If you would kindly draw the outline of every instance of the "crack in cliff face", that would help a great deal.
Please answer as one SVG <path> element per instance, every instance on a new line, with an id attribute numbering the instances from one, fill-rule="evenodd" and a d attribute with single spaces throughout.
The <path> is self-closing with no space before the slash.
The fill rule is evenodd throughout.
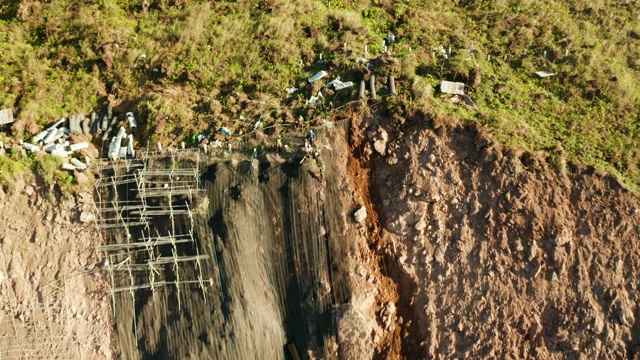
<path id="1" fill-rule="evenodd" d="M 419 350 L 420 329 L 417 325 L 414 304 L 414 297 L 417 287 L 415 280 L 402 271 L 395 256 L 389 250 L 389 238 L 379 219 L 383 204 L 377 191 L 371 191 L 378 188 L 374 174 L 376 170 L 376 163 L 372 161 L 370 148 L 364 131 L 375 119 L 370 117 L 361 119 L 355 118 L 350 125 L 348 141 L 351 147 L 351 154 L 348 167 L 354 188 L 360 199 L 367 212 L 366 228 L 369 247 L 372 256 L 376 258 L 381 279 L 380 284 L 381 291 L 377 298 L 376 321 L 382 330 L 373 359 L 408 358 L 419 358 L 421 354 Z"/>

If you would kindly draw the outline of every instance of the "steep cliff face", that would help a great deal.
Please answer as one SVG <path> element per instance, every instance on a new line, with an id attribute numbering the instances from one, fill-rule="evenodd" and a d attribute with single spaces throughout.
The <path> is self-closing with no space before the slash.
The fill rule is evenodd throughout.
<path id="1" fill-rule="evenodd" d="M 122 306 L 131 301 L 128 292 L 116 301 L 114 334 L 107 330 L 111 314 L 106 274 L 93 250 L 99 239 L 92 226 L 90 194 L 82 194 L 53 206 L 41 198 L 38 184 L 16 184 L 14 192 L 2 198 L 0 291 L 3 316 L 13 316 L 17 324 L 27 325 L 34 306 L 53 299 L 66 305 L 64 312 L 52 314 L 51 322 L 62 324 L 69 347 L 98 358 L 124 357 L 129 358 L 288 358 L 289 344 L 294 344 L 302 358 L 344 359 L 497 358 L 549 357 L 635 358 L 640 350 L 640 310 L 638 294 L 640 263 L 640 198 L 619 185 L 613 177 L 593 169 L 571 165 L 551 171 L 543 154 L 520 153 L 502 147 L 478 124 L 442 126 L 428 116 L 402 120 L 380 116 L 352 114 L 352 119 L 336 123 L 335 128 L 318 133 L 318 143 L 323 150 L 318 163 L 309 158 L 284 161 L 269 153 L 254 160 L 216 162 L 202 176 L 208 202 L 194 223 L 200 252 L 211 256 L 203 265 L 209 286 L 205 291 L 184 289 L 178 295 L 170 287 L 154 292 L 138 291 L 135 306 Z M 67 293 L 49 289 L 49 283 L 63 280 Z"/>
<path id="2" fill-rule="evenodd" d="M 204 178 L 210 205 L 210 222 L 214 245 L 216 274 L 221 285 L 219 307 L 212 307 L 217 317 L 225 315 L 218 334 L 210 334 L 214 358 L 288 358 L 286 344 L 294 344 L 303 358 L 318 359 L 345 358 L 371 358 L 374 353 L 374 340 L 379 341 L 383 332 L 376 322 L 377 303 L 386 303 L 393 292 L 385 289 L 375 255 L 370 252 L 367 242 L 368 228 L 354 219 L 354 212 L 367 203 L 348 166 L 352 164 L 347 143 L 347 122 L 341 122 L 335 128 L 319 131 L 317 143 L 322 153 L 318 160 L 290 155 L 283 158 L 270 153 L 251 161 L 219 162 L 209 168 Z M 318 174 L 323 164 L 326 170 L 323 177 Z"/>
<path id="3" fill-rule="evenodd" d="M 366 263 L 378 264 L 368 254 L 365 227 L 353 220 L 353 211 L 363 203 L 346 173 L 349 158 L 344 127 L 338 126 L 319 132 L 316 141 L 321 151 L 319 158 L 307 156 L 292 144 L 290 153 L 261 152 L 257 158 L 249 160 L 241 156 L 226 159 L 210 158 L 201 179 L 205 190 L 206 206 L 193 205 L 195 222 L 193 228 L 199 254 L 209 255 L 209 259 L 200 263 L 207 285 L 204 291 L 195 286 L 184 285 L 179 293 L 173 285 L 156 290 L 138 289 L 135 294 L 135 307 L 128 291 L 117 296 L 115 325 L 119 356 L 128 358 L 287 359 L 295 346 L 301 357 L 318 359 L 372 357 L 374 350 L 371 340 L 374 329 L 381 333 L 375 322 L 377 280 L 371 275 L 364 277 Z M 193 277 L 193 269 L 182 266 L 180 278 Z M 157 227 L 169 219 L 153 218 L 152 226 Z M 135 189 L 130 189 L 129 198 L 136 198 Z M 134 233 L 131 241 L 139 241 Z"/>
<path id="4" fill-rule="evenodd" d="M 582 354 L 597 358 L 635 357 L 640 350 L 640 307 L 637 293 L 640 267 L 640 198 L 620 186 L 614 178 L 591 168 L 572 166 L 560 173 L 549 169 L 542 154 L 530 154 L 504 150 L 477 124 L 435 128 L 428 116 L 399 123 L 371 117 L 354 121 L 352 136 L 356 160 L 368 175 L 372 207 L 378 220 L 370 225 L 378 232 L 369 237 L 375 241 L 374 252 L 381 256 L 381 265 L 396 285 L 397 301 L 379 305 L 378 322 L 383 326 L 385 337 L 380 343 L 378 355 L 382 358 L 419 358 L 450 357 L 473 358 L 571 357 Z"/>

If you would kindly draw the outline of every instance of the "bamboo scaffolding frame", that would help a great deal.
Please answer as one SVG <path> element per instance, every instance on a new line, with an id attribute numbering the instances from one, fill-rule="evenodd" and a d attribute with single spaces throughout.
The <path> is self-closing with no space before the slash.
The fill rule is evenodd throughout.
<path id="1" fill-rule="evenodd" d="M 109 262 L 107 268 L 111 282 L 112 303 L 114 314 L 116 305 L 115 294 L 129 291 L 135 315 L 136 291 L 147 290 L 156 291 L 157 287 L 176 286 L 179 310 L 181 306 L 181 286 L 196 283 L 203 292 L 212 281 L 205 282 L 201 262 L 208 259 L 209 255 L 202 255 L 198 249 L 198 242 L 194 235 L 194 214 L 190 205 L 195 196 L 204 194 L 199 177 L 200 155 L 198 150 L 172 150 L 159 153 L 147 150 L 137 161 L 123 161 L 113 164 L 99 162 L 99 178 L 96 183 L 97 201 L 95 205 L 97 227 L 104 238 L 103 244 L 96 247 L 96 251 L 106 255 Z M 186 278 L 179 264 L 194 262 L 194 279 Z M 139 231 L 131 232 L 132 228 L 143 226 Z M 164 228 L 167 234 L 160 234 L 158 230 Z M 140 273 L 148 273 L 147 277 L 142 278 Z M 136 320 L 133 327 L 137 337 Z M 192 248 L 184 247 L 191 242 Z M 154 219 L 161 220 L 154 225 Z M 152 230 L 156 232 L 155 236 L 151 235 Z"/>

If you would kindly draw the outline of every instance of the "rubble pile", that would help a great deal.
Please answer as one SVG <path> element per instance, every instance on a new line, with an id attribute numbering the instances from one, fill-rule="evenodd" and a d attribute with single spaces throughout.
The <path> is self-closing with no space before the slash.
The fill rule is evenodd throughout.
<path id="1" fill-rule="evenodd" d="M 31 138 L 29 142 L 21 142 L 22 147 L 26 150 L 32 152 L 45 152 L 51 155 L 69 160 L 62 165 L 62 169 L 72 171 L 76 170 L 81 171 L 87 168 L 87 164 L 74 156 L 78 151 L 89 148 L 89 142 L 83 141 L 72 143 L 70 136 L 75 135 L 81 136 L 102 135 L 102 140 L 106 141 L 117 125 L 117 117 L 113 116 L 112 108 L 109 107 L 107 113 L 103 114 L 92 113 L 90 117 L 80 114 L 61 119 L 43 131 Z M 114 161 L 120 158 L 135 158 L 135 152 L 132 134 L 127 134 L 125 127 L 121 126 L 116 136 L 112 136 L 108 154 L 109 158 Z M 128 112 L 125 116 L 130 128 L 137 128 L 137 123 L 133 112 Z"/>

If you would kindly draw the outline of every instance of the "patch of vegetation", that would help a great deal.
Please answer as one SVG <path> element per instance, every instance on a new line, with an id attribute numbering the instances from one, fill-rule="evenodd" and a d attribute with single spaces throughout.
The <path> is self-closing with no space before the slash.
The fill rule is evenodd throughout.
<path id="1" fill-rule="evenodd" d="M 548 154 L 549 164 L 563 172 L 566 161 L 593 165 L 615 174 L 629 185 L 640 184 L 638 141 L 640 137 L 640 42 L 639 7 L 629 1 L 543 0 L 451 1 L 327 0 L 196 1 L 62 0 L 46 2 L 0 0 L 0 71 L 0 107 L 13 107 L 19 118 L 47 124 L 71 112 L 89 112 L 110 102 L 122 111 L 135 110 L 139 115 L 140 131 L 153 143 L 158 139 L 175 145 L 203 129 L 225 126 L 237 132 L 246 131 L 247 122 L 262 116 L 265 122 L 295 121 L 300 115 L 307 119 L 324 114 L 324 106 L 308 107 L 304 101 L 321 88 L 319 84 L 308 84 L 305 78 L 323 69 L 346 80 L 358 81 L 372 71 L 377 73 L 379 86 L 383 86 L 388 69 L 395 71 L 400 100 L 381 97 L 393 109 L 406 113 L 421 111 L 451 115 L 466 121 L 478 121 L 492 129 L 497 139 L 507 145 Z M 439 101 L 437 88 L 441 79 L 466 82 L 471 87 L 470 96 L 481 109 L 477 112 Z M 372 70 L 354 60 L 364 55 L 364 46 L 377 57 L 389 30 L 396 34 L 396 43 L 389 47 L 398 66 L 383 62 Z M 327 97 L 336 107 L 356 98 L 354 89 Z M 553 77 L 541 79 L 532 75 L 539 70 L 555 72 Z M 452 52 L 446 61 L 436 48 L 441 47 Z M 301 90 L 290 96 L 283 90 L 293 85 Z"/>
<path id="2" fill-rule="evenodd" d="M 49 185 L 55 184 L 59 186 L 63 194 L 67 193 L 73 185 L 78 184 L 73 174 L 68 171 L 61 170 L 61 166 L 63 162 L 61 158 L 54 156 L 43 155 L 35 158 L 34 159 L 33 167 L 36 173 Z"/>
<path id="3" fill-rule="evenodd" d="M 22 178 L 26 171 L 30 169 L 33 163 L 33 158 L 25 156 L 20 156 L 19 152 L 14 150 L 9 152 L 4 156 L 0 156 L 0 186 L 5 185 L 11 185 L 12 182 L 18 178 Z"/>
<path id="4" fill-rule="evenodd" d="M 73 174 L 66 171 L 61 170 L 62 160 L 58 157 L 47 155 L 37 155 L 33 154 L 27 155 L 22 155 L 21 151 L 13 149 L 4 156 L 0 156 L 0 189 L 5 186 L 12 189 L 14 183 L 19 180 L 27 182 L 32 180 L 34 175 L 39 176 L 47 185 L 52 186 L 57 185 L 63 194 L 69 193 L 73 186 L 77 184 L 77 181 Z"/>

